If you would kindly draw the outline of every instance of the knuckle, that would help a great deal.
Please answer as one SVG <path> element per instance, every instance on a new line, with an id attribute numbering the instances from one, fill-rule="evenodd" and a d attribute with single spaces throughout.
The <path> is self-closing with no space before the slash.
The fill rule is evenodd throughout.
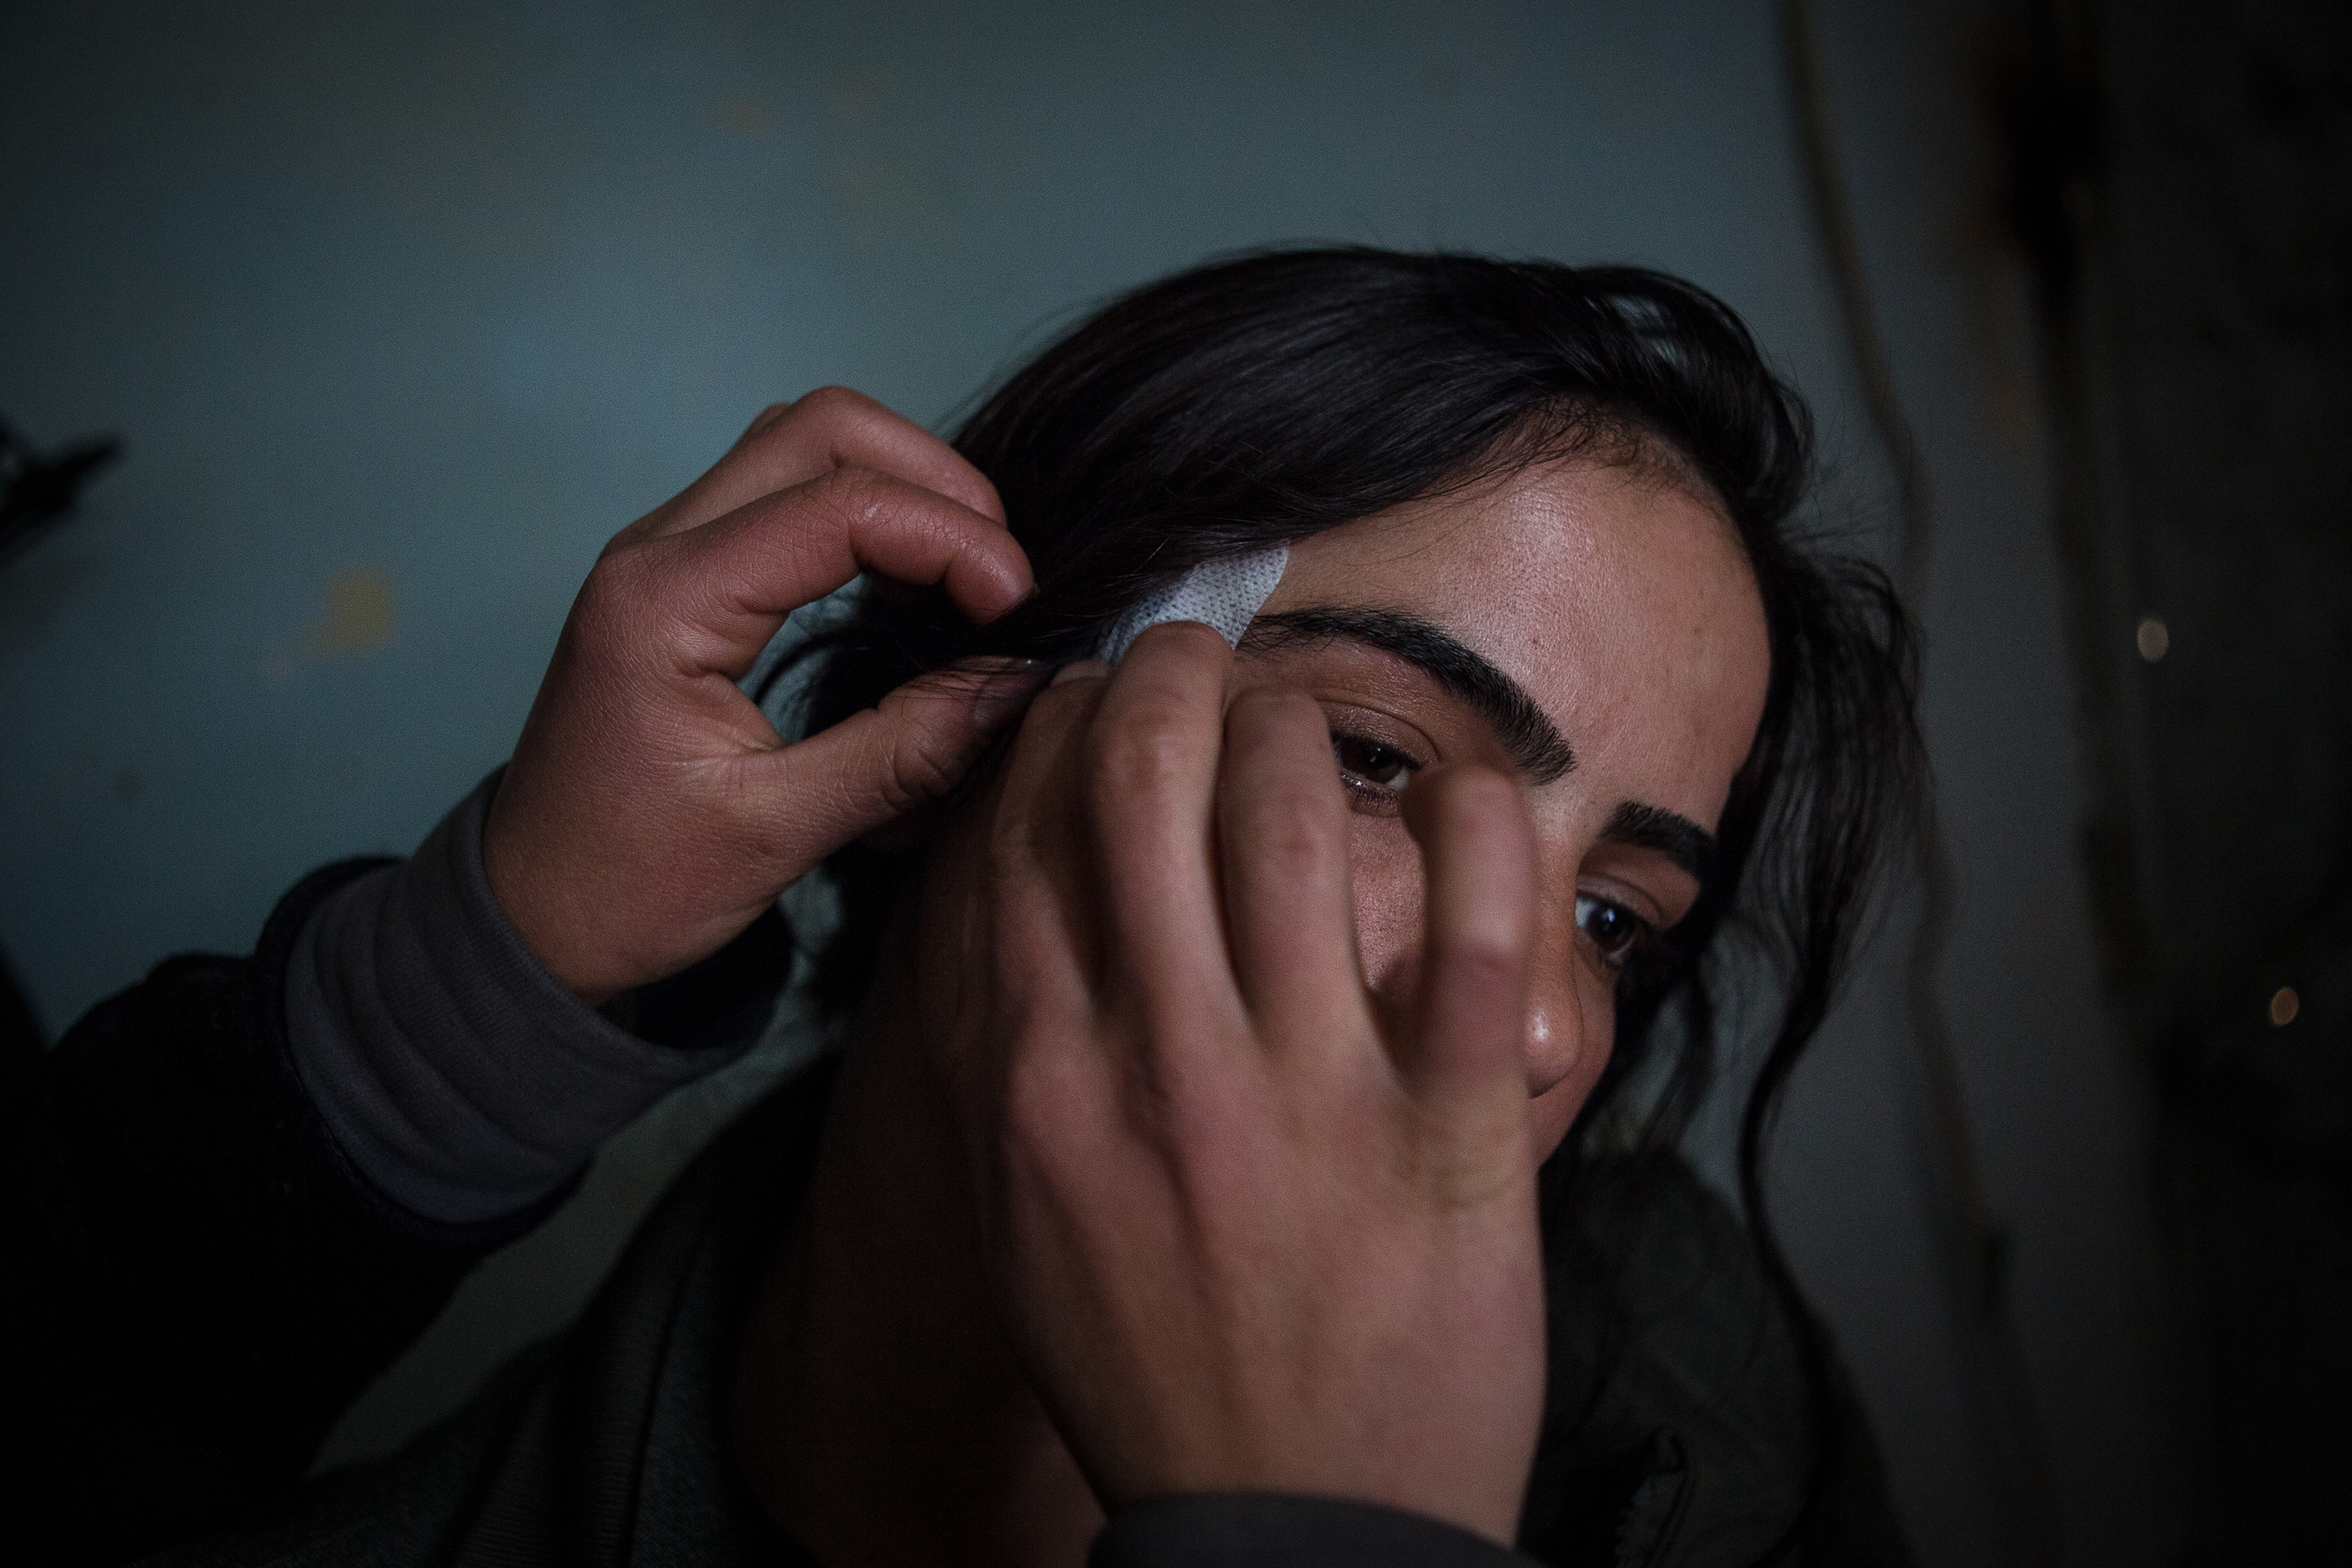
<path id="1" fill-rule="evenodd" d="M 931 731 L 917 727 L 901 727 L 895 732 L 880 780 L 885 804 L 901 814 L 937 799 L 953 786 L 963 771 L 964 757 L 961 750 Z"/>
<path id="2" fill-rule="evenodd" d="M 1084 1027 L 1073 1019 L 1057 1029 L 1041 1029 L 1033 1023 L 1022 1029 L 1006 1064 L 1001 1086 L 1001 1129 L 1009 1149 L 1036 1174 L 1060 1184 L 1085 1185 L 1101 1173 L 1089 1175 L 1081 1139 L 1073 1137 L 1073 1131 L 1094 1120 L 1103 1096 L 1098 1075 L 1079 1053 L 1057 1048 L 1059 1041 Z"/>
<path id="3" fill-rule="evenodd" d="M 845 522 L 865 520 L 884 508 L 891 498 L 891 484 L 884 476 L 859 466 L 844 466 L 830 470 L 808 483 L 804 490 L 813 501 L 827 507 Z"/>
<path id="4" fill-rule="evenodd" d="M 624 619 L 647 602 L 650 595 L 650 571 L 643 550 L 625 548 L 608 552 L 590 570 L 574 603 L 573 620 L 583 626 L 601 627 Z"/>
<path id="5" fill-rule="evenodd" d="M 1113 800 L 1124 797 L 1154 797 L 1166 794 L 1189 776 L 1200 743 L 1179 705 L 1163 698 L 1145 698 L 1134 704 L 1096 737 L 1090 771 L 1097 793 Z"/>
<path id="6" fill-rule="evenodd" d="M 598 555 L 601 560 L 649 538 L 659 537 L 668 531 L 672 520 L 682 515 L 686 495 L 681 495 L 636 519 L 612 535 Z"/>
<path id="7" fill-rule="evenodd" d="M 1438 966 L 1447 986 L 1457 995 L 1483 997 L 1513 994 L 1523 981 L 1524 956 L 1519 949 L 1493 936 L 1456 935 L 1438 938 L 1434 942 Z"/>
<path id="8" fill-rule="evenodd" d="M 806 392 L 792 404 L 794 411 L 815 419 L 836 418 L 866 411 L 869 401 L 848 387 L 828 383 Z"/>
<path id="9" fill-rule="evenodd" d="M 761 454 L 789 450 L 799 420 L 797 402 L 771 403 L 761 409 L 744 429 L 728 455 L 739 461 L 746 457 L 756 458 Z"/>
<path id="10" fill-rule="evenodd" d="M 1260 797 L 1253 805 L 1242 832 L 1250 853 L 1271 867 L 1295 874 L 1315 871 L 1334 862 L 1344 850 L 1343 839 L 1322 804 L 1295 790 L 1279 790 Z"/>

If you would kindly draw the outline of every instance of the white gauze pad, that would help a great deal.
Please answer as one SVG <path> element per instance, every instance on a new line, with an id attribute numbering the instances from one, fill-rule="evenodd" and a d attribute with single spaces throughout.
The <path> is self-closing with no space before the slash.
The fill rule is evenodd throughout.
<path id="1" fill-rule="evenodd" d="M 1187 571 L 1169 585 L 1130 608 L 1109 625 L 1097 646 L 1096 657 L 1116 664 L 1137 636 L 1151 626 L 1174 621 L 1198 621 L 1210 626 L 1235 646 L 1280 579 L 1288 561 L 1288 546 L 1278 546 L 1262 551 L 1207 562 Z"/>

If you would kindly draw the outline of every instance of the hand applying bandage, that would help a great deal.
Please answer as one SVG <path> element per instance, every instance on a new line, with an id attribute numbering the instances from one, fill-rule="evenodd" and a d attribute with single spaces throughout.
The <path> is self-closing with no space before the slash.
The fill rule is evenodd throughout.
<path id="1" fill-rule="evenodd" d="M 1146 597 L 1109 624 L 1098 643 L 1096 657 L 1116 665 L 1141 632 L 1152 626 L 1180 621 L 1198 621 L 1216 629 L 1230 646 L 1238 646 L 1249 625 L 1279 583 L 1290 555 L 1287 546 L 1278 546 L 1267 549 L 1207 562 L 1191 568 L 1166 588 Z"/>
<path id="2" fill-rule="evenodd" d="M 1513 784 L 1489 769 L 1437 770 L 1406 796 L 1406 823 L 1427 863 L 1429 966 L 1416 1016 L 1385 1017 L 1358 970 L 1349 887 L 1349 816 L 1322 709 L 1295 689 L 1231 687 L 1236 643 L 1284 570 L 1277 551 L 1193 571 L 1113 626 L 1100 645 L 1119 662 L 1071 665 L 1035 703 L 994 787 L 934 846 L 919 946 L 962 954 L 928 983 L 919 1029 L 960 1126 L 976 1184 L 984 1260 L 1028 1378 L 1107 1512 L 1205 1493 L 1279 1493 L 1365 1500 L 1443 1519 L 1499 1544 L 1512 1536 L 1540 1408 L 1544 1347 L 1532 1144 L 1519 1035 L 1534 906 L 1533 832 Z"/>

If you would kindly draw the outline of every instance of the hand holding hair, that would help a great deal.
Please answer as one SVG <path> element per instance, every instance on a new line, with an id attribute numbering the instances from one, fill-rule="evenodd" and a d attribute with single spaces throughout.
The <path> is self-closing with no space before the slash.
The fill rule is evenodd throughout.
<path id="1" fill-rule="evenodd" d="M 924 934 L 964 960 L 930 981 L 926 1021 L 973 1165 L 984 1251 L 1027 1374 L 1106 1509 L 1207 1491 L 1295 1492 L 1370 1500 L 1441 1517 L 1507 1544 L 1515 1528 L 1540 1417 L 1545 1347 L 1533 1142 L 1520 1036 L 1534 905 L 1533 832 L 1514 784 L 1484 768 L 1433 770 L 1407 794 L 1407 820 L 1427 865 L 1427 955 L 1409 1017 L 1378 1017 L 1354 954 L 1347 815 L 1322 712 L 1303 695 L 1256 689 L 1225 703 L 1231 650 L 1204 626 L 1179 623 L 1146 631 L 1117 670 L 1074 665 L 1036 701 L 992 799 L 958 830 L 988 835 L 969 881 L 931 906 L 961 929 Z"/>
<path id="2" fill-rule="evenodd" d="M 936 584 L 977 621 L 1002 614 L 1030 591 L 1030 571 L 989 482 L 942 441 L 862 395 L 831 387 L 765 411 L 716 466 L 673 500 L 625 530 L 607 546 L 578 596 L 485 824 L 483 849 L 491 889 L 532 952 L 564 985 L 592 1003 L 684 969 L 727 943 L 787 886 L 834 850 L 937 797 L 954 784 L 1044 676 L 1020 661 L 993 660 L 903 686 L 877 706 L 788 747 L 736 684 L 789 612 L 866 572 L 911 584 Z"/>

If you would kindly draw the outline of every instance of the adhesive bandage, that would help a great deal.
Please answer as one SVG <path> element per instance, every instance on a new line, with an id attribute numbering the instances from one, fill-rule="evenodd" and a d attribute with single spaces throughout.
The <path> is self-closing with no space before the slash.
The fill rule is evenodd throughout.
<path id="1" fill-rule="evenodd" d="M 1289 558 L 1287 545 L 1260 551 L 1212 561 L 1191 568 L 1169 585 L 1135 605 L 1112 622 L 1098 643 L 1096 657 L 1116 664 L 1137 636 L 1151 626 L 1173 621 L 1199 621 L 1210 626 L 1235 646 L 1280 579 Z"/>

